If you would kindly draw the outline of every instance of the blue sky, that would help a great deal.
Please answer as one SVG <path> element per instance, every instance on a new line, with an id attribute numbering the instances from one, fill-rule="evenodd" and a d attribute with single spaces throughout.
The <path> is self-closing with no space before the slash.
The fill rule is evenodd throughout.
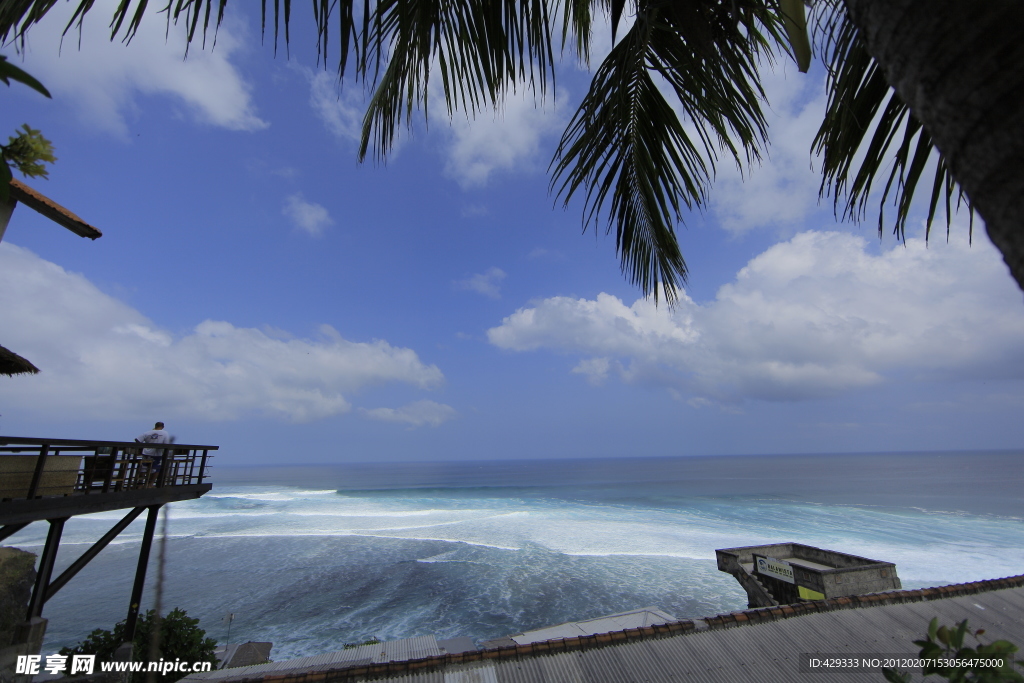
<path id="1" fill-rule="evenodd" d="M 23 206 L 16 210 L 0 248 L 0 343 L 34 361 L 42 374 L 0 379 L 0 434 L 129 440 L 161 419 L 180 442 L 220 444 L 223 464 L 1019 448 L 1024 434 L 1024 300 L 980 227 L 968 247 L 966 216 L 958 216 L 947 244 L 940 229 L 926 248 L 919 215 L 908 229 L 907 247 L 875 236 L 873 215 L 863 226 L 836 223 L 828 201 L 819 207 L 810 145 L 825 103 L 820 69 L 804 76 L 784 61 L 767 78 L 773 141 L 769 159 L 745 180 L 721 163 L 708 210 L 691 215 L 678 234 L 692 274 L 686 297 L 674 309 L 644 301 L 619 272 L 613 238 L 581 230 L 581 206 L 564 209 L 548 193 L 546 168 L 561 131 L 584 94 L 589 75 L 568 58 L 559 70 L 557 95 L 539 107 L 525 92 L 510 96 L 503 112 L 449 122 L 436 101 L 428 126 L 417 122 L 385 164 L 355 161 L 364 93 L 352 82 L 339 95 L 333 73 L 317 68 L 307 16 L 297 10 L 290 55 L 259 44 L 259 15 L 232 5 L 213 50 L 193 49 L 186 61 L 177 29 L 165 43 L 163 15 L 151 14 L 129 47 L 104 38 L 112 2 L 90 13 L 81 39 L 58 40 L 68 12 L 63 3 L 30 33 L 23 63 L 10 46 L 5 53 L 50 88 L 52 101 L 18 84 L 4 90 L 0 132 L 28 123 L 54 141 L 59 159 L 47 181 L 28 182 L 104 232 L 95 243 L 77 237 Z"/>

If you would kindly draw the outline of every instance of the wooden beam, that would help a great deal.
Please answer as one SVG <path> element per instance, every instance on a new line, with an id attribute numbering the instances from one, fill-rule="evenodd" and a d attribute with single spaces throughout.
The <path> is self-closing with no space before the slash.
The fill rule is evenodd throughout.
<path id="1" fill-rule="evenodd" d="M 148 507 L 183 500 L 195 499 L 212 490 L 212 483 L 166 486 L 162 488 L 150 488 L 104 493 L 78 494 L 61 497 L 47 497 L 30 500 L 22 499 L 0 502 L 0 524 L 8 525 L 53 518 L 139 507 Z"/>
<path id="2" fill-rule="evenodd" d="M 37 573 L 35 583 L 29 604 L 26 621 L 41 616 L 46 593 L 51 578 L 55 560 L 57 554 L 64 525 L 68 517 L 48 519 L 50 526 Z"/>
<path id="3" fill-rule="evenodd" d="M 13 178 L 10 182 L 11 199 L 19 201 L 74 233 L 80 236 L 96 240 L 103 235 L 100 230 L 87 223 L 75 214 L 42 194 Z"/>
<path id="4" fill-rule="evenodd" d="M 72 578 L 83 568 L 122 531 L 144 511 L 146 507 L 138 507 L 131 511 L 83 554 L 56 579 L 50 582 L 43 598 L 44 603 L 49 600 Z"/>
<path id="5" fill-rule="evenodd" d="M 125 643 L 132 643 L 134 639 L 144 586 L 150 551 L 160 509 L 160 505 L 149 506 L 149 511 L 140 548 L 139 558 L 124 632 Z"/>
<path id="6" fill-rule="evenodd" d="M 2 541 L 20 530 L 29 524 L 29 522 L 21 522 L 21 523 L 5 525 L 0 530 L 0 541 Z"/>
<path id="7" fill-rule="evenodd" d="M 0 199 L 0 240 L 2 240 L 5 231 L 17 202 L 13 197 L 9 197 L 6 201 Z"/>

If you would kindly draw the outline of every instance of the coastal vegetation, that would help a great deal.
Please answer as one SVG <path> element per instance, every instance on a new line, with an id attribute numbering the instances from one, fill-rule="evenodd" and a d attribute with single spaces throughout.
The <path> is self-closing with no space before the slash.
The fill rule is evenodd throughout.
<path id="1" fill-rule="evenodd" d="M 968 620 L 961 621 L 952 628 L 938 625 L 938 619 L 931 619 L 925 639 L 913 642 L 921 647 L 919 658 L 928 662 L 921 670 L 924 676 L 935 675 L 954 683 L 1024 683 L 1024 677 L 1018 670 L 1024 663 L 1012 657 L 1019 649 L 1007 640 L 998 640 L 987 644 L 980 642 L 980 637 L 986 632 L 982 629 L 973 632 L 969 629 Z M 890 669 L 883 669 L 884 677 L 891 683 L 911 683 L 911 674 Z M 964 643 L 968 634 L 978 641 L 974 648 Z M 1004 663 L 1001 667 L 986 666 L 982 664 L 997 659 Z M 964 666 L 947 664 L 956 661 L 968 663 Z"/>
<path id="2" fill-rule="evenodd" d="M 160 619 L 152 609 L 139 617 L 133 642 L 135 660 L 156 661 L 162 659 L 166 661 L 209 662 L 216 668 L 217 662 L 215 655 L 216 641 L 206 635 L 205 630 L 200 627 L 198 619 L 188 617 L 187 611 L 176 608 Z M 97 661 L 114 661 L 116 652 L 124 641 L 126 621 L 122 620 L 116 624 L 112 630 L 96 629 L 83 641 L 74 647 L 61 649 L 58 653 L 66 656 L 85 654 L 97 655 Z M 171 683 L 188 674 L 184 672 L 172 672 L 156 677 L 164 683 Z M 153 639 L 155 624 L 159 624 L 159 652 L 149 652 Z M 146 683 L 148 672 L 136 672 L 131 675 L 131 683 Z"/>
<path id="3" fill-rule="evenodd" d="M 45 164 L 55 162 L 54 150 L 51 142 L 42 135 L 41 131 L 31 128 L 27 123 L 10 138 L 7 145 L 0 144 L 0 183 L 0 202 L 7 202 L 9 195 L 9 181 L 13 178 L 12 169 L 19 171 L 24 177 L 48 177 L 48 171 Z M 40 82 L 23 70 L 9 62 L 6 56 L 0 54 L 0 80 L 10 87 L 12 80 L 24 84 L 50 99 L 50 93 Z"/>

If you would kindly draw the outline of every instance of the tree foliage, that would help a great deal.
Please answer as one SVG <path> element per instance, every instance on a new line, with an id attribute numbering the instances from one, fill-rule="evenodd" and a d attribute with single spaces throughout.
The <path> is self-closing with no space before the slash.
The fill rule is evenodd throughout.
<path id="1" fill-rule="evenodd" d="M 568 49 L 589 65 L 592 26 L 604 14 L 611 15 L 613 36 L 624 13 L 635 20 L 596 69 L 590 89 L 566 129 L 551 164 L 551 188 L 566 205 L 577 195 L 584 199 L 583 228 L 602 221 L 615 236 L 622 270 L 646 295 L 674 300 L 688 273 L 674 230 L 689 212 L 704 207 L 721 157 L 745 170 L 759 162 L 769 141 L 759 67 L 784 53 L 794 57 L 801 71 L 808 69 L 812 53 L 804 7 L 805 1 L 816 10 L 815 45 L 828 67 L 829 108 L 813 145 L 823 159 L 821 194 L 833 196 L 837 216 L 857 220 L 864 215 L 875 182 L 889 173 L 879 204 L 879 229 L 885 225 L 884 206 L 891 197 L 895 206 L 894 232 L 902 238 L 914 194 L 928 164 L 938 155 L 930 196 L 929 227 L 940 203 L 944 203 L 948 230 L 952 196 L 964 199 L 929 136 L 892 90 L 849 19 L 842 0 L 361 0 L 312 0 L 319 61 L 326 67 L 335 51 L 338 78 L 356 78 L 372 92 L 363 122 L 359 158 L 387 156 L 400 130 L 420 112 L 427 116 L 429 78 L 440 77 L 447 115 L 499 108 L 507 95 L 522 87 L 543 99 L 554 80 L 556 59 Z M 184 23 L 188 45 L 218 29 L 228 0 L 169 0 L 163 9 L 167 23 Z M 7 0 L 0 4 L 0 40 L 23 44 L 26 32 L 56 4 L 56 0 Z M 145 0 L 119 2 L 109 25 L 111 39 L 132 40 L 150 4 Z M 291 1 L 261 1 L 262 35 L 271 21 L 275 51 L 283 29 L 285 47 L 290 43 Z M 94 0 L 79 0 L 64 33 L 80 26 Z"/>
<path id="2" fill-rule="evenodd" d="M 135 661 L 154 661 L 161 658 L 166 661 L 180 660 L 191 662 L 211 662 L 215 668 L 218 663 L 214 654 L 216 640 L 206 637 L 206 631 L 199 627 L 199 619 L 188 617 L 184 610 L 177 608 L 158 620 L 153 609 L 139 616 L 133 643 Z M 95 654 L 98 661 L 113 661 L 116 650 L 125 640 L 126 621 L 122 620 L 116 624 L 113 630 L 96 629 L 83 641 L 73 648 L 63 648 L 59 653 L 63 655 Z M 149 652 L 155 625 L 158 621 L 160 625 L 160 652 L 152 657 Z M 172 683 L 187 674 L 180 672 L 171 672 L 157 676 L 162 683 Z M 144 683 L 147 676 L 146 672 L 132 673 L 132 683 Z"/>
<path id="3" fill-rule="evenodd" d="M 1024 683 L 1024 676 L 1017 670 L 1024 662 L 1014 660 L 1013 655 L 1019 650 L 1010 641 L 1000 640 L 985 644 L 978 639 L 985 631 L 981 629 L 971 632 L 968 626 L 968 620 L 963 620 L 951 629 L 946 626 L 939 626 L 937 618 L 932 618 L 925 639 L 913 642 L 921 647 L 919 658 L 928 662 L 922 669 L 922 675 L 937 675 L 953 683 Z M 883 669 L 884 677 L 891 683 L 911 683 L 911 675 L 907 672 L 899 672 L 892 669 Z M 978 643 L 976 647 L 965 646 L 965 637 L 969 633 Z M 977 665 L 978 659 L 982 662 L 1001 661 L 1003 665 L 998 667 Z M 969 663 L 965 666 L 951 666 L 947 663 L 958 660 Z"/>
<path id="4" fill-rule="evenodd" d="M 743 0 L 732 4 L 684 2 L 646 5 L 595 74 L 591 87 L 561 139 L 554 161 L 552 186 L 567 203 L 578 190 L 585 189 L 585 220 L 588 224 L 608 202 L 608 232 L 614 231 L 623 269 L 643 291 L 658 296 L 660 283 L 670 301 L 685 279 L 687 271 L 673 228 L 684 217 L 683 208 L 692 209 L 704 204 L 720 150 L 741 167 L 759 159 L 767 140 L 767 125 L 760 106 L 765 97 L 756 72 L 759 58 L 771 58 L 773 46 L 782 41 L 776 16 L 760 0 Z M 696 140 L 688 134 L 664 91 L 670 89 L 684 115 L 695 124 Z"/>
<path id="5" fill-rule="evenodd" d="M 9 196 L 9 183 L 13 176 L 11 171 L 12 167 L 27 177 L 47 177 L 48 172 L 44 164 L 55 162 L 54 150 L 51 142 L 44 137 L 39 130 L 34 130 L 25 123 L 16 136 L 11 136 L 7 145 L 0 144 L 0 158 L 3 162 L 0 166 L 0 201 L 7 201 Z M 6 56 L 0 54 L 0 80 L 9 86 L 12 80 L 25 84 L 48 98 L 51 96 L 47 89 L 31 75 L 8 61 Z"/>
<path id="6" fill-rule="evenodd" d="M 42 135 L 40 130 L 32 129 L 25 123 L 16 136 L 9 137 L 8 145 L 0 145 L 0 153 L 6 165 L 17 170 L 27 177 L 48 177 L 48 170 L 44 164 L 56 162 L 52 143 Z"/>
<path id="7" fill-rule="evenodd" d="M 929 162 L 935 163 L 930 195 L 926 239 L 941 201 L 945 212 L 947 236 L 953 214 L 952 197 L 957 196 L 957 207 L 967 199 L 960 190 L 927 132 L 889 85 L 878 63 L 870 56 L 856 26 L 849 21 L 838 0 L 826 0 L 819 3 L 818 43 L 828 70 L 828 102 L 824 119 L 811 148 L 822 157 L 822 180 L 820 196 L 833 196 L 836 215 L 857 221 L 865 216 L 875 181 L 885 177 L 884 170 L 889 165 L 889 174 L 878 202 L 878 231 L 881 238 L 885 228 L 885 205 L 891 195 L 896 210 L 892 231 L 903 240 L 912 200 Z"/>

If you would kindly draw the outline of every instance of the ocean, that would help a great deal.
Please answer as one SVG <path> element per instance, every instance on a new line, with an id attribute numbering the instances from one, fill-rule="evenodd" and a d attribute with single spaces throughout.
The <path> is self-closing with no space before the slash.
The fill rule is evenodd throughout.
<path id="1" fill-rule="evenodd" d="M 1024 572 L 1024 452 L 892 454 L 589 459 L 214 468 L 212 492 L 197 500 L 170 505 L 164 569 L 163 608 L 182 607 L 221 643 L 229 637 L 224 617 L 231 612 L 230 641 L 272 641 L 275 661 L 325 652 L 374 637 L 387 640 L 432 634 L 440 639 L 467 635 L 477 642 L 549 625 L 651 606 L 685 619 L 746 608 L 746 595 L 732 577 L 716 570 L 715 548 L 792 541 L 895 563 L 905 589 L 1015 575 Z M 143 524 L 141 517 L 44 607 L 49 623 L 43 654 L 77 643 L 95 628 L 110 628 L 126 614 Z M 66 526 L 56 571 L 60 571 L 123 515 L 113 512 L 73 518 Z M 47 524 L 36 523 L 8 539 L 6 544 L 40 553 Z M 159 542 L 154 544 L 144 604 L 151 607 L 159 570 Z"/>

